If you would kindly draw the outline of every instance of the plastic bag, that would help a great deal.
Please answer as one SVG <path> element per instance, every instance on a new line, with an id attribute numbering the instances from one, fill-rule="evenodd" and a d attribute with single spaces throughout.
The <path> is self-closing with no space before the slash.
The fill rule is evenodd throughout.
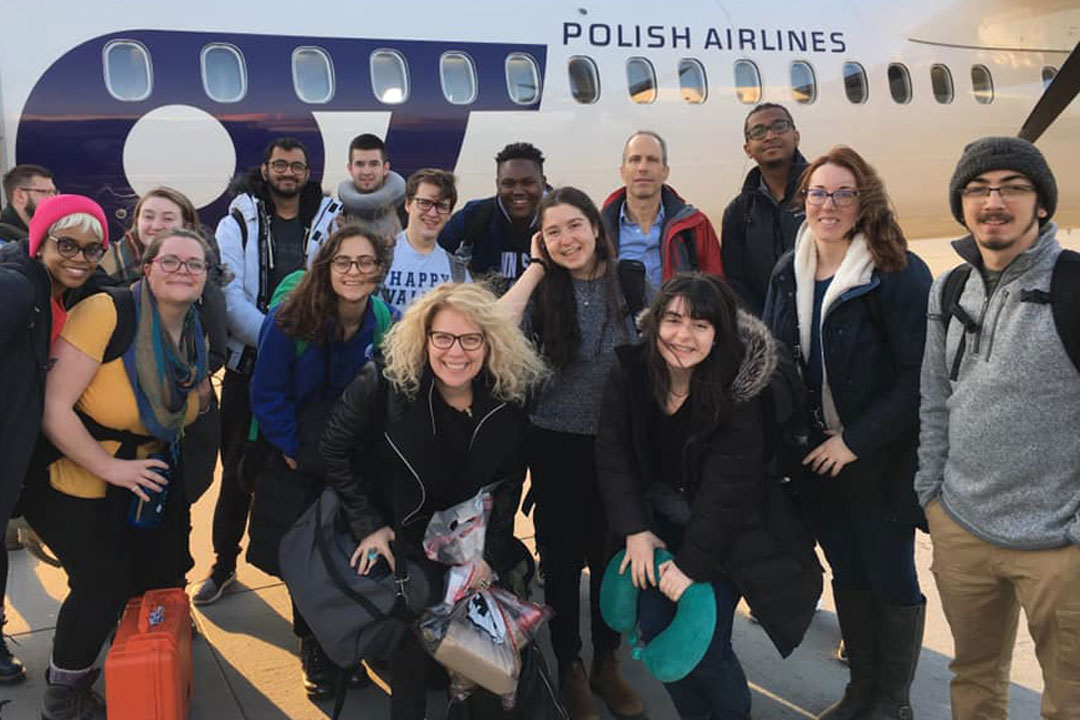
<path id="1" fill-rule="evenodd" d="M 451 682 L 450 693 L 454 700 L 465 699 L 478 685 L 501 697 L 506 708 L 513 706 L 522 665 L 521 652 L 533 638 L 539 627 L 552 614 L 549 608 L 522 600 L 507 590 L 495 586 L 473 592 L 476 564 L 482 560 L 492 503 L 492 493 L 489 485 L 472 498 L 433 515 L 426 530 L 423 544 L 426 555 L 432 560 L 452 566 L 447 576 L 443 602 L 428 609 L 421 618 L 419 628 L 422 641 L 430 654 L 449 671 Z"/>

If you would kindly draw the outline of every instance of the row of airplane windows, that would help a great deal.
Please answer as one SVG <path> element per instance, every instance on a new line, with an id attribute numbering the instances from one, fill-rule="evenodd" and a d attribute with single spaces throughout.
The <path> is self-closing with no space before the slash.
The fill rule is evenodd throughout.
<path id="1" fill-rule="evenodd" d="M 114 40 L 106 45 L 102 55 L 106 88 L 117 100 L 135 102 L 147 99 L 153 90 L 153 67 L 149 51 L 141 43 L 131 40 Z M 210 43 L 200 51 L 200 65 L 204 91 L 215 102 L 230 103 L 241 101 L 247 93 L 247 68 L 242 52 L 232 44 Z M 292 52 L 292 79 L 297 98 L 308 104 L 323 104 L 332 100 L 336 91 L 333 59 L 324 48 L 303 45 Z M 394 49 L 377 49 L 370 54 L 369 67 L 373 91 L 380 102 L 391 105 L 405 102 L 409 96 L 409 72 L 406 57 Z M 476 101 L 478 90 L 477 72 L 472 58 L 463 51 L 447 51 L 439 59 L 441 90 L 450 104 L 467 105 Z M 524 53 L 510 53 L 505 60 L 506 93 L 515 104 L 532 105 L 541 94 L 539 69 L 534 58 Z M 601 93 L 600 74 L 595 61 L 588 56 L 571 56 L 567 65 L 571 95 L 581 105 L 598 102 Z M 658 98 L 660 86 L 654 64 L 645 57 L 630 57 L 626 62 L 627 90 L 634 103 L 650 104 Z M 679 61 L 677 71 L 682 99 L 691 104 L 704 104 L 710 92 L 705 67 L 698 59 L 684 58 Z M 735 95 L 740 102 L 751 105 L 762 101 L 763 78 L 755 62 L 740 58 L 733 63 Z M 793 101 L 807 105 L 818 99 L 818 87 L 814 65 L 801 59 L 789 63 L 790 89 Z M 844 93 L 853 105 L 869 101 L 871 83 L 861 63 L 849 61 L 843 64 Z M 891 62 L 886 71 L 891 100 L 901 105 L 911 102 L 914 94 L 911 73 L 905 64 Z M 944 63 L 930 66 L 930 84 L 934 99 L 940 104 L 952 103 L 956 96 L 952 71 Z M 978 64 L 970 67 L 971 96 L 978 104 L 988 104 L 994 101 L 994 86 L 990 68 Z M 1044 66 L 1041 77 L 1045 86 L 1053 79 L 1057 68 Z"/>

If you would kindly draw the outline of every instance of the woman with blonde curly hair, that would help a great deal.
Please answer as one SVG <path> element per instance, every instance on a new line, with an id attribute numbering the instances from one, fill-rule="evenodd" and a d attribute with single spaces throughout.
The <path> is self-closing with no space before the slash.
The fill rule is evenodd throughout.
<path id="1" fill-rule="evenodd" d="M 442 576 L 448 568 L 426 559 L 421 545 L 431 514 L 474 496 L 483 487 L 496 484 L 483 559 L 472 580 L 475 587 L 486 586 L 517 565 L 525 550 L 512 534 L 525 471 L 523 443 L 526 420 L 524 404 L 528 392 L 546 375 L 545 366 L 510 314 L 498 306 L 493 293 L 478 285 L 445 284 L 415 300 L 384 340 L 385 367 L 370 362 L 347 389 L 328 422 L 321 446 L 328 484 L 336 490 L 358 545 L 351 562 L 362 575 L 384 560 L 392 569 L 405 558 L 425 569 L 432 588 L 442 588 Z M 432 662 L 413 635 L 405 634 L 390 660 L 393 684 L 391 719 L 404 720 L 424 718 L 426 675 Z"/>

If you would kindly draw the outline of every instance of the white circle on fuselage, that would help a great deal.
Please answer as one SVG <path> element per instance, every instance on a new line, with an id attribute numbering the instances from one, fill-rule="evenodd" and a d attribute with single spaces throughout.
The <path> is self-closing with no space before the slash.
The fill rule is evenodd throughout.
<path id="1" fill-rule="evenodd" d="M 164 185 L 183 192 L 197 208 L 210 204 L 224 192 L 235 171 L 236 163 L 232 139 L 219 121 L 207 112 L 189 105 L 168 105 L 156 109 L 139 118 L 125 140 L 123 155 L 124 170 L 129 183 L 139 196 L 157 186 Z"/>

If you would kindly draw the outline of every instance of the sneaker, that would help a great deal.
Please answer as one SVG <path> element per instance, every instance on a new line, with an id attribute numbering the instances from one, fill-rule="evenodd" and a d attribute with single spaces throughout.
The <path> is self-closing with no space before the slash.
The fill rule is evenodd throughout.
<path id="1" fill-rule="evenodd" d="M 0 684 L 14 684 L 23 681 L 26 675 L 24 666 L 19 659 L 14 656 L 8 646 L 8 639 L 0 632 Z"/>
<path id="2" fill-rule="evenodd" d="M 41 720 L 106 720 L 105 702 L 92 686 L 100 674 L 100 669 L 94 669 L 74 685 L 66 685 L 47 683 L 41 706 Z M 48 681 L 48 671 L 45 678 Z"/>
<path id="3" fill-rule="evenodd" d="M 226 588 L 236 580 L 236 572 L 233 570 L 223 577 L 218 577 L 216 570 L 206 579 L 192 598 L 192 604 L 199 606 L 212 604 L 221 598 Z"/>

